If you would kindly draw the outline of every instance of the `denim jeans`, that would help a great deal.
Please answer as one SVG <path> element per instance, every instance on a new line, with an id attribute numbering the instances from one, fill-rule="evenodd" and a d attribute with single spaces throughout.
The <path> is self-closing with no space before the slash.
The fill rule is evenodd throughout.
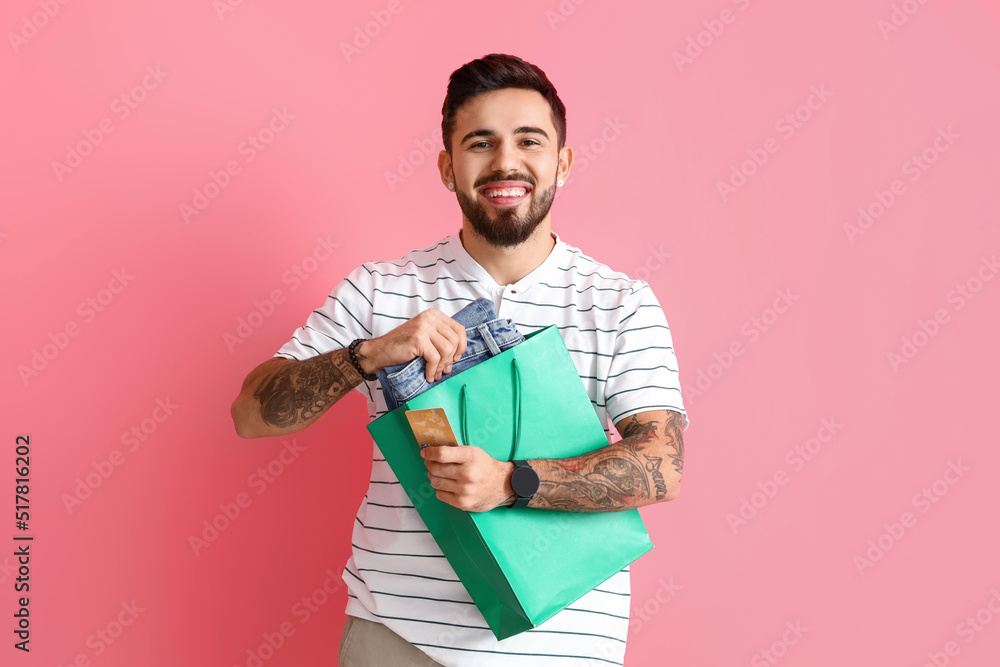
<path id="1" fill-rule="evenodd" d="M 497 317 L 491 299 L 480 298 L 467 305 L 451 318 L 466 327 L 467 346 L 465 351 L 452 366 L 452 371 L 437 381 L 427 382 L 425 376 L 426 360 L 422 357 L 418 357 L 409 362 L 384 368 L 377 373 L 388 409 L 393 410 L 430 388 L 525 340 L 511 320 Z"/>

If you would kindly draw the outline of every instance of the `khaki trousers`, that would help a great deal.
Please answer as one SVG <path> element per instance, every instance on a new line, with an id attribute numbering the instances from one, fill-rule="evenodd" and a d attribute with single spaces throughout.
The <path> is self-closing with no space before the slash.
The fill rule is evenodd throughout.
<path id="1" fill-rule="evenodd" d="M 422 651 L 393 632 L 383 624 L 348 615 L 342 632 L 338 661 L 339 667 L 440 667 L 440 663 L 433 660 Z"/>

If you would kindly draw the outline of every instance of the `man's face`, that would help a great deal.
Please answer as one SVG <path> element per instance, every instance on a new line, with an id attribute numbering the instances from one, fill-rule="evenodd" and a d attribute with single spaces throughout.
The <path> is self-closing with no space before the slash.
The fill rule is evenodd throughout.
<path id="1" fill-rule="evenodd" d="M 474 231 L 495 247 L 514 247 L 526 241 L 540 224 L 547 222 L 556 187 L 556 179 L 564 177 L 570 162 L 561 165 L 557 133 L 552 121 L 550 107 L 541 94 L 533 90 L 509 88 L 480 94 L 466 102 L 456 114 L 450 163 L 453 178 L 447 172 L 447 153 L 442 153 L 443 175 L 448 182 L 453 180 L 460 208 Z M 564 147 L 564 155 L 570 150 Z"/>

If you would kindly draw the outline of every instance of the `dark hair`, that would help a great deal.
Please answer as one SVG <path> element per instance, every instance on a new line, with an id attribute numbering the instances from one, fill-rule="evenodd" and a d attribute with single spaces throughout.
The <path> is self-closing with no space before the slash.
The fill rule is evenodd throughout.
<path id="1" fill-rule="evenodd" d="M 446 150 L 451 154 L 451 136 L 454 130 L 456 111 L 467 101 L 480 93 L 507 88 L 519 88 L 535 90 L 541 94 L 550 105 L 553 124 L 557 130 L 559 150 L 564 146 L 566 137 L 566 117 L 565 107 L 559 98 L 555 88 L 541 69 L 515 56 L 504 54 L 491 54 L 466 63 L 451 74 L 442 110 L 442 139 Z"/>

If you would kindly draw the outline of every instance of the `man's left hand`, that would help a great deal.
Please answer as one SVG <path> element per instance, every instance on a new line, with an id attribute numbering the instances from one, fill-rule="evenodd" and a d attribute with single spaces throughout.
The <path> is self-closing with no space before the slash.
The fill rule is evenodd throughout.
<path id="1" fill-rule="evenodd" d="M 502 504 L 509 504 L 515 497 L 510 484 L 510 477 L 514 469 L 514 463 L 496 460 L 481 448 L 470 445 L 456 446 L 431 446 L 421 449 L 421 455 L 425 461 L 431 486 L 436 489 L 436 498 L 465 511 L 474 512 L 488 511 Z"/>

